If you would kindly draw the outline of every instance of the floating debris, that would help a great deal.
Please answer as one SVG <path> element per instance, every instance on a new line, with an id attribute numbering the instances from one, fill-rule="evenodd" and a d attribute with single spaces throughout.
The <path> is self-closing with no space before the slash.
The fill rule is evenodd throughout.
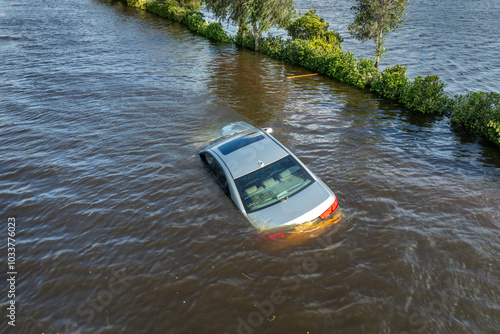
<path id="1" fill-rule="evenodd" d="M 288 79 L 290 79 L 302 77 L 307 77 L 319 75 L 319 73 L 315 73 L 311 74 L 308 74 L 300 75 L 285 77 Z"/>
<path id="2" fill-rule="evenodd" d="M 242 272 L 241 274 L 250 280 L 254 281 L 252 280 L 255 280 Z"/>

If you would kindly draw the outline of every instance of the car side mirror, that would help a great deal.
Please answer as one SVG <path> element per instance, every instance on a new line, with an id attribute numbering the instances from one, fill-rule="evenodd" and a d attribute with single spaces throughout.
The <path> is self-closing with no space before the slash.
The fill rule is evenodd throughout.
<path id="1" fill-rule="evenodd" d="M 264 131 L 269 134 L 273 133 L 273 129 L 269 127 L 265 127 L 267 128 L 263 128 Z"/>

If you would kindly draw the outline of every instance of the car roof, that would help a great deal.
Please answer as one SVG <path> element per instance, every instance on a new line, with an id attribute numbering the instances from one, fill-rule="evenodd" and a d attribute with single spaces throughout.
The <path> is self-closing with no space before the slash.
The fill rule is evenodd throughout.
<path id="1" fill-rule="evenodd" d="M 216 153 L 225 163 L 232 175 L 234 179 L 247 174 L 264 166 L 289 155 L 289 152 L 262 129 L 255 128 L 230 136 L 229 139 L 218 143 L 208 149 Z"/>

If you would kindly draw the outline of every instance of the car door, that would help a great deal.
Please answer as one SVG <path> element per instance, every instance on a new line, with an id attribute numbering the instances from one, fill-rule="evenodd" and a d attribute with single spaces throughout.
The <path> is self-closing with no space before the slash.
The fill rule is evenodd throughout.
<path id="1" fill-rule="evenodd" d="M 226 195 L 231 199 L 231 194 L 228 182 L 227 177 L 224 172 L 224 170 L 218 161 L 209 153 L 205 152 L 199 155 L 207 165 L 214 176 L 217 182 Z"/>

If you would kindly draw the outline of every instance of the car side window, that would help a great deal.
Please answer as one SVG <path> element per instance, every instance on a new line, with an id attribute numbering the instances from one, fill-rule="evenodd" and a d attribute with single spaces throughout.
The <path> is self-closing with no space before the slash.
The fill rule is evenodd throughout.
<path id="1" fill-rule="evenodd" d="M 211 154 L 207 153 L 201 153 L 200 156 L 203 162 L 208 165 L 208 166 L 212 171 L 212 166 L 215 160 L 215 159 Z"/>
<path id="2" fill-rule="evenodd" d="M 224 171 L 218 162 L 212 155 L 208 153 L 204 153 L 202 156 L 202 160 L 207 163 L 211 171 L 215 177 L 220 186 L 227 196 L 231 196 L 227 179 L 225 175 Z"/>
<path id="3" fill-rule="evenodd" d="M 212 165 L 212 170 L 217 180 L 222 188 L 226 194 L 226 195 L 230 196 L 230 193 L 228 184 L 227 179 L 222 168 L 216 160 L 215 159 Z"/>

